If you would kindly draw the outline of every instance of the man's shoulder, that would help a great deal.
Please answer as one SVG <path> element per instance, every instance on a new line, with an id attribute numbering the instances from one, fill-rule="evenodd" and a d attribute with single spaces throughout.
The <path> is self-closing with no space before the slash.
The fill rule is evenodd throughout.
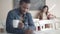
<path id="1" fill-rule="evenodd" d="M 29 17 L 33 16 L 31 14 L 31 13 L 28 12 L 27 15 Z"/>
<path id="2" fill-rule="evenodd" d="M 8 12 L 9 13 L 17 13 L 15 12 L 19 9 L 17 8 L 15 9 L 13 9 Z"/>

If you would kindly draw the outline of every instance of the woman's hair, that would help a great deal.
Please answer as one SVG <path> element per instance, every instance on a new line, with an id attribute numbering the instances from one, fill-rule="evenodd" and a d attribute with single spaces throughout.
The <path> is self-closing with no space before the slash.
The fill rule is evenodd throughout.
<path id="1" fill-rule="evenodd" d="M 40 11 L 40 17 L 39 15 L 40 18 L 38 19 L 42 19 L 43 17 L 43 13 L 45 8 L 47 8 L 46 15 L 48 14 L 48 9 L 49 9 L 47 5 L 45 5 L 41 8 L 43 9 L 39 9 Z"/>
<path id="2" fill-rule="evenodd" d="M 46 5 L 44 6 L 43 7 L 41 12 L 44 12 L 44 9 L 47 8 L 46 14 L 47 16 L 48 10 L 49 9 L 47 5 Z"/>

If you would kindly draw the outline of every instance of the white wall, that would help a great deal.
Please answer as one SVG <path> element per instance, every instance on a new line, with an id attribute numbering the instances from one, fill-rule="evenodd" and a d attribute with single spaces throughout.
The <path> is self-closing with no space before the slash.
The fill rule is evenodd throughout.
<path id="1" fill-rule="evenodd" d="M 12 9 L 13 5 L 12 3 L 14 2 L 11 0 L 0 0 L 0 23 L 3 23 L 5 21 L 8 11 Z"/>
<path id="2" fill-rule="evenodd" d="M 6 14 L 7 14 L 9 10 L 11 10 L 13 6 L 12 5 L 12 0 L 0 0 L 0 14 L 1 18 L 0 19 L 5 19 L 6 18 Z"/>
<path id="3" fill-rule="evenodd" d="M 60 0 L 46 0 L 46 5 L 48 5 L 50 10 L 51 9 L 50 11 L 53 15 L 56 15 L 57 17 L 59 17 L 58 19 L 60 19 Z M 59 26 L 60 27 L 60 25 L 58 25 L 57 27 Z M 57 33 L 57 34 L 60 34 L 60 33 Z M 53 7 L 52 7 L 53 6 Z M 52 8 L 52 9 L 51 8 Z M 59 24 L 60 24 L 60 23 Z"/>
<path id="4" fill-rule="evenodd" d="M 34 17 L 35 19 L 37 12 L 38 14 L 38 10 L 30 10 L 32 11 L 28 11 L 31 13 L 33 19 Z"/>
<path id="5" fill-rule="evenodd" d="M 46 5 L 50 6 L 49 7 L 49 9 L 53 8 L 54 9 L 50 10 L 50 12 L 58 17 L 60 17 L 60 0 L 46 0 Z M 52 8 L 52 6 L 53 6 L 53 7 Z"/>

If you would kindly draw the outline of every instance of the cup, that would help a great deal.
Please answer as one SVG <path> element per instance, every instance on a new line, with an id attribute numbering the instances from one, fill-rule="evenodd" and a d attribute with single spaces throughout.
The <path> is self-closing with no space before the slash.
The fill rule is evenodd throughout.
<path id="1" fill-rule="evenodd" d="M 13 26 L 14 28 L 18 28 L 19 20 L 13 20 Z"/>

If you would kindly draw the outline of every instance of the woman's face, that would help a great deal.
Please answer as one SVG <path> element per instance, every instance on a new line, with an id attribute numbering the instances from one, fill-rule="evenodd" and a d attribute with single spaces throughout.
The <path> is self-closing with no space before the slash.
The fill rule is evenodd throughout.
<path id="1" fill-rule="evenodd" d="M 45 13 L 49 10 L 48 9 L 46 6 L 43 10 L 44 14 Z"/>

